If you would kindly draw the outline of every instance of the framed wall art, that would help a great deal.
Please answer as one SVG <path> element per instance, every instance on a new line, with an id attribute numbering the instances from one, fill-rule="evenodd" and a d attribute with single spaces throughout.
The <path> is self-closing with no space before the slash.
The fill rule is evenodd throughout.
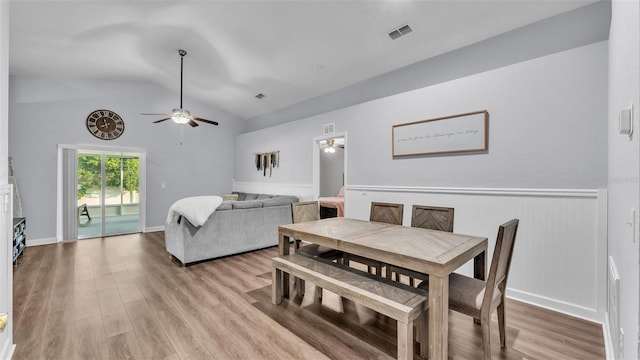
<path id="1" fill-rule="evenodd" d="M 392 153 L 393 157 L 424 155 L 461 152 L 484 151 L 488 149 L 488 136 L 487 132 L 488 120 L 488 110 L 472 112 L 394 125 L 392 127 Z"/>

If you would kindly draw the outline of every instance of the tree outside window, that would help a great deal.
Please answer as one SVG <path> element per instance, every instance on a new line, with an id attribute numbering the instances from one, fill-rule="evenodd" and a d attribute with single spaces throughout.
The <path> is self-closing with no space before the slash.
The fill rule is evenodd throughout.
<path id="1" fill-rule="evenodd" d="M 107 156 L 105 160 L 105 184 L 107 193 L 115 192 L 119 193 L 120 191 L 129 193 L 129 202 L 133 203 L 134 194 L 139 192 L 139 158 L 111 157 Z M 78 155 L 78 190 L 77 195 L 79 200 L 85 197 L 92 197 L 100 193 L 101 183 L 101 155 Z"/>

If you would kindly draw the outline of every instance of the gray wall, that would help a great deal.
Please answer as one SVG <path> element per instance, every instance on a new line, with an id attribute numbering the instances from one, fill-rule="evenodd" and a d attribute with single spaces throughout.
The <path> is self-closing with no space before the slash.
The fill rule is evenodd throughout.
<path id="1" fill-rule="evenodd" d="M 412 91 L 376 100 L 269 128 L 239 135 L 236 139 L 235 181 L 312 184 L 312 138 L 322 135 L 322 124 L 335 122 L 337 132 L 348 132 L 347 185 L 381 185 L 404 186 L 535 188 L 590 189 L 606 187 L 607 183 L 607 41 L 585 46 Z M 489 115 L 489 148 L 488 152 L 395 159 L 391 157 L 391 127 L 395 124 L 468 112 L 487 108 Z M 256 174 L 250 160 L 252 151 L 280 145 L 282 164 L 276 179 L 266 180 Z"/>
<path id="2" fill-rule="evenodd" d="M 148 83 L 110 81 L 81 81 L 11 76 L 9 83 L 9 156 L 13 157 L 24 213 L 28 220 L 30 239 L 48 239 L 56 237 L 57 144 L 84 144 L 147 149 L 147 182 L 146 227 L 164 226 L 168 209 L 173 202 L 186 196 L 223 194 L 231 191 L 234 166 L 234 137 L 244 130 L 245 122 L 228 114 L 205 106 L 188 98 L 184 100 L 185 107 L 198 116 L 219 121 L 219 127 L 204 124 L 195 128 L 175 125 L 170 120 L 156 125 L 151 122 L 158 117 L 139 115 L 143 112 L 164 113 L 179 105 L 179 94 Z M 87 131 L 84 120 L 91 111 L 104 108 L 115 111 L 125 120 L 125 132 L 120 138 L 110 141 L 98 140 Z M 161 183 L 167 183 L 166 189 L 161 188 Z"/>

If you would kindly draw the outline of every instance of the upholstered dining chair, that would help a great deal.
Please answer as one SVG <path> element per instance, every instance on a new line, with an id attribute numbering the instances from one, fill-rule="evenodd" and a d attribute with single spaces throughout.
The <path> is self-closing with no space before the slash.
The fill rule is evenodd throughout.
<path id="1" fill-rule="evenodd" d="M 400 204 L 376 202 L 372 202 L 370 212 L 370 221 L 379 222 L 397 225 L 402 225 L 404 204 Z M 348 266 L 350 260 L 367 265 L 368 272 L 371 273 L 372 268 L 376 268 L 376 275 L 382 276 L 382 268 L 384 264 L 378 261 L 357 255 L 351 254 L 345 254 L 345 262 Z"/>
<path id="2" fill-rule="evenodd" d="M 453 273 L 449 276 L 449 308 L 480 320 L 485 360 L 491 360 L 490 323 L 492 311 L 497 309 L 500 340 L 501 348 L 506 346 L 505 315 L 505 295 L 507 282 L 519 220 L 514 219 L 502 224 L 499 228 L 487 281 L 479 280 L 475 278 Z M 428 290 L 428 281 L 423 281 L 417 287 Z"/>
<path id="3" fill-rule="evenodd" d="M 454 214 L 454 208 L 417 205 L 413 205 L 412 211 L 411 226 L 422 228 L 449 232 L 453 232 Z M 400 282 L 400 275 L 405 275 L 409 277 L 409 282 L 410 286 L 414 286 L 415 282 L 414 279 L 427 280 L 429 276 L 411 270 L 393 266 L 386 266 L 386 278 L 391 279 L 392 277 L 392 273 L 395 273 L 395 280 Z"/>

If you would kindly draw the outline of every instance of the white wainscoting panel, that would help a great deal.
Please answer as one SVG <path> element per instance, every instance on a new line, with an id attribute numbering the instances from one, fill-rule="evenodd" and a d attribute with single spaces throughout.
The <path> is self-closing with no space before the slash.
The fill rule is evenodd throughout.
<path id="1" fill-rule="evenodd" d="M 606 234 L 606 200 L 606 190 L 494 189 L 392 187 L 350 185 L 345 187 L 345 216 L 355 218 L 368 219 L 371 201 L 403 203 L 405 207 L 403 225 L 410 226 L 412 204 L 455 207 L 454 232 L 484 236 L 489 239 L 489 262 L 492 254 L 499 225 L 513 218 L 519 218 L 520 222 L 512 263 L 507 293 L 509 297 L 600 323 L 604 322 L 606 298 Z M 468 263 L 458 270 L 462 273 L 472 275 L 472 264 Z"/>
<path id="2" fill-rule="evenodd" d="M 293 195 L 299 197 L 301 201 L 309 201 L 313 199 L 313 189 L 312 184 L 295 184 L 275 183 L 245 182 L 233 181 L 233 191 L 252 193 L 258 193 L 280 195 Z"/>

